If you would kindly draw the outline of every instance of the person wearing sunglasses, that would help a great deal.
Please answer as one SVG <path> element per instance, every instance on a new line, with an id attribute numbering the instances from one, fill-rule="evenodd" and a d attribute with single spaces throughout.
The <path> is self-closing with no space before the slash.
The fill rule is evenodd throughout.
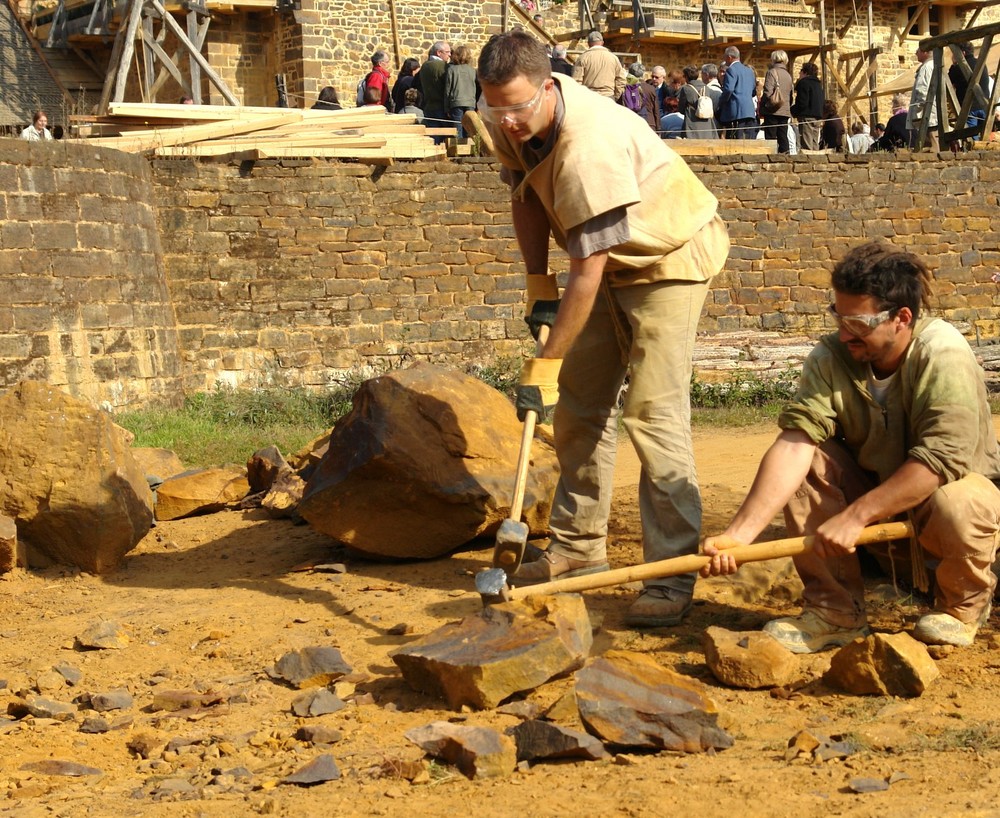
<path id="1" fill-rule="evenodd" d="M 550 518 L 551 542 L 541 559 L 523 564 L 513 578 L 520 585 L 608 570 L 606 545 L 618 422 L 618 400 L 627 373 L 630 381 L 623 405 L 624 425 L 644 463 L 639 490 L 646 561 L 696 552 L 700 533 L 701 505 L 691 446 L 689 403 L 692 347 L 709 280 L 722 268 L 728 253 L 729 236 L 717 212 L 719 203 L 682 160 L 636 114 L 564 76 L 553 74 L 543 46 L 524 31 L 493 36 L 479 56 L 480 115 L 491 131 L 504 178 L 511 184 L 513 224 L 527 273 L 528 305 L 526 318 L 537 338 L 543 325 L 552 329 L 538 356 L 525 362 L 516 401 L 521 418 L 531 409 L 545 416 L 554 405 L 555 444 L 561 471 Z M 651 582 L 627 612 L 625 623 L 639 628 L 678 624 L 690 608 L 695 574 Z M 550 239 L 570 258 L 562 299 L 549 267 Z"/>
<path id="2" fill-rule="evenodd" d="M 794 561 L 804 585 L 804 612 L 769 622 L 763 629 L 794 653 L 813 653 L 868 634 L 863 578 L 854 545 L 863 526 L 907 515 L 917 531 L 902 559 L 909 562 L 915 589 L 933 590 L 934 610 L 919 618 L 911 635 L 928 644 L 968 646 L 989 615 L 997 579 L 991 571 L 1000 532 L 1000 458 L 982 371 L 966 339 L 946 321 L 921 314 L 930 301 L 931 274 L 922 260 L 885 242 L 873 242 L 854 248 L 833 269 L 834 302 L 828 310 L 837 331 L 822 338 L 806 362 L 797 394 L 778 419 L 781 432 L 764 457 L 749 493 L 722 536 L 706 538 L 704 552 L 713 558 L 703 575 L 732 573 L 737 567 L 726 548 L 753 541 L 782 509 L 790 536 L 815 534 L 816 545 Z"/>

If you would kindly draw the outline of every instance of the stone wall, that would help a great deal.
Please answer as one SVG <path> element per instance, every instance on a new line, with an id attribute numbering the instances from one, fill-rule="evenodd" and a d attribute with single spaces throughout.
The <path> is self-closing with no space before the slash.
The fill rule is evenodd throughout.
<path id="1" fill-rule="evenodd" d="M 0 388 L 27 376 L 46 380 L 79 395 L 118 406 L 166 398 L 224 383 L 326 385 L 348 370 L 421 358 L 439 362 L 482 361 L 531 348 L 523 325 L 523 273 L 510 219 L 509 194 L 489 159 L 399 163 L 385 169 L 347 162 L 295 161 L 234 164 L 182 159 L 147 162 L 137 157 L 75 144 L 42 145 L 3 139 L 0 143 Z M 922 254 L 936 273 L 936 307 L 973 339 L 1000 340 L 1000 289 L 990 280 L 1000 261 L 1000 151 L 980 154 L 893 156 L 723 157 L 692 161 L 693 168 L 718 197 L 734 243 L 729 262 L 713 283 L 701 325 L 704 341 L 731 332 L 756 343 L 767 332 L 777 346 L 793 336 L 800 345 L 825 329 L 829 270 L 850 246 L 881 236 Z M 565 271 L 565 255 L 553 253 L 553 268 Z"/>
<path id="2" fill-rule="evenodd" d="M 149 168 L 144 159 L 115 151 L 58 143 L 31 143 L 15 139 L 0 139 L 0 387 L 24 378 L 41 379 L 81 397 L 118 406 L 151 399 L 173 400 L 180 396 L 180 364 L 175 321 L 165 281 Z"/>
<path id="3" fill-rule="evenodd" d="M 481 360 L 524 348 L 522 271 L 510 221 L 508 195 L 491 161 L 399 163 L 383 172 L 359 164 L 259 163 L 252 168 L 174 160 L 154 163 L 166 266 L 176 307 L 188 389 L 259 379 L 321 386 L 348 369 L 417 357 L 440 361 Z M 768 330 L 797 335 L 824 332 L 830 269 L 848 248 L 870 238 L 887 238 L 926 257 L 937 278 L 937 306 L 971 336 L 994 339 L 1000 334 L 998 286 L 989 280 L 1000 260 L 1000 153 L 941 158 L 927 154 L 911 158 L 816 156 L 797 158 L 723 157 L 691 163 L 704 181 L 717 194 L 734 242 L 729 262 L 712 287 L 701 326 L 703 333 Z M 565 269 L 565 257 L 555 252 L 554 268 Z"/>

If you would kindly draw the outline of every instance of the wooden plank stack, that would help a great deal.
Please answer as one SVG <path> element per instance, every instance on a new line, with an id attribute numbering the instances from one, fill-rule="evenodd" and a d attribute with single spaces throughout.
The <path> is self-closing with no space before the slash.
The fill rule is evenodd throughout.
<path id="1" fill-rule="evenodd" d="M 74 117 L 80 136 L 89 144 L 158 156 L 237 156 L 242 159 L 293 158 L 325 157 L 380 162 L 445 156 L 446 146 L 433 144 L 434 135 L 454 136 L 454 130 L 430 128 L 417 124 L 414 116 L 390 114 L 382 107 L 370 106 L 335 111 L 256 107 L 168 104 L 111 103 L 106 117 Z M 96 132 L 99 136 L 85 136 Z"/>

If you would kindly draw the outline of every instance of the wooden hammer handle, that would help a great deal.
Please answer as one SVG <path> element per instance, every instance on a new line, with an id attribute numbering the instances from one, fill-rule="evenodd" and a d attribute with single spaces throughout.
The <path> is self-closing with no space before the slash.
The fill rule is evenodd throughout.
<path id="1" fill-rule="evenodd" d="M 529 410 L 525 415 L 517 465 L 509 519 L 520 522 L 525 496 L 527 479 L 530 462 L 531 450 L 537 419 L 537 413 Z M 549 328 L 546 324 L 539 327 L 539 334 L 536 345 L 536 354 L 541 354 L 549 334 Z"/>
<path id="2" fill-rule="evenodd" d="M 508 593 L 508 599 L 521 599 L 531 595 L 575 592 L 645 580 L 673 576 L 698 571 L 712 560 L 707 555 L 694 554 L 589 575 L 553 580 L 545 583 L 511 589 Z M 726 551 L 736 558 L 738 566 L 746 563 L 796 555 L 811 549 L 815 537 L 810 535 L 736 546 Z M 914 534 L 912 525 L 908 522 L 894 522 L 870 526 L 863 529 L 857 541 L 858 545 L 908 538 Z"/>

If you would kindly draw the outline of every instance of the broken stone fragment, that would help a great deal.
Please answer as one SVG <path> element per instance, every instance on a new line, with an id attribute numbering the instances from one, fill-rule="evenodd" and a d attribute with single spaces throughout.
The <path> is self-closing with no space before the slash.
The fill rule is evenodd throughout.
<path id="1" fill-rule="evenodd" d="M 454 765 L 471 780 L 507 776 L 514 770 L 517 763 L 517 750 L 514 741 L 509 737 L 489 728 L 459 725 L 443 721 L 438 721 L 407 731 L 405 737 L 431 755 Z"/>
<path id="2" fill-rule="evenodd" d="M 266 492 L 270 489 L 280 474 L 291 472 L 291 468 L 276 446 L 272 445 L 254 452 L 248 460 L 246 465 L 249 488 L 252 493 Z"/>
<path id="3" fill-rule="evenodd" d="M 889 783 L 885 780 L 880 778 L 864 777 L 852 778 L 848 783 L 848 787 L 851 792 L 858 794 L 865 794 L 875 792 L 885 791 L 889 789 Z"/>
<path id="4" fill-rule="evenodd" d="M 532 596 L 525 599 L 491 606 L 457 623 L 450 623 L 389 654 L 410 686 L 420 691 L 443 697 L 454 710 L 466 706 L 481 709 L 494 707 L 502 700 L 518 692 L 530 690 L 558 675 L 580 667 L 588 655 L 593 640 L 590 622 L 582 597 L 578 593 L 552 596 Z"/>
<path id="5" fill-rule="evenodd" d="M 41 761 L 25 763 L 19 768 L 24 771 L 39 773 L 44 775 L 77 777 L 104 774 L 100 769 L 70 761 L 51 759 L 46 759 Z"/>
<path id="6" fill-rule="evenodd" d="M 228 692 L 207 692 L 172 690 L 163 690 L 154 692 L 151 707 L 153 711 L 161 711 L 174 712 L 190 708 L 196 708 L 209 707 L 228 702 L 230 697 Z"/>
<path id="7" fill-rule="evenodd" d="M 77 710 L 74 705 L 41 697 L 33 697 L 26 701 L 27 708 L 31 715 L 37 718 L 50 718 L 59 721 L 70 721 L 76 718 Z"/>
<path id="8" fill-rule="evenodd" d="M 802 758 L 811 763 L 820 763 L 835 759 L 845 759 L 854 753 L 854 747 L 846 741 L 835 739 L 813 730 L 801 730 L 788 740 L 785 752 L 785 760 L 790 762 Z"/>
<path id="9" fill-rule="evenodd" d="M 502 705 L 497 708 L 497 712 L 501 714 L 514 716 L 523 720 L 530 720 L 538 718 L 542 712 L 542 708 L 538 703 L 527 701 L 520 701 L 513 701 Z"/>
<path id="10" fill-rule="evenodd" d="M 295 698 L 292 703 L 291 708 L 294 713 L 301 717 L 316 717 L 333 713 L 345 708 L 346 704 L 326 688 L 321 688 L 309 691 Z"/>
<path id="11" fill-rule="evenodd" d="M 80 682 L 83 676 L 82 671 L 66 662 L 62 661 L 54 665 L 52 669 L 61 675 L 70 686 L 75 686 Z"/>
<path id="12" fill-rule="evenodd" d="M 155 510 L 157 520 L 173 520 L 196 514 L 207 513 L 222 510 L 229 504 L 237 501 L 248 493 L 249 486 L 243 469 L 228 467 L 182 473 L 164 482 L 157 490 L 157 500 Z"/>
<path id="13" fill-rule="evenodd" d="M 35 679 L 35 687 L 39 693 L 44 695 L 58 692 L 66 688 L 67 684 L 66 679 L 60 674 L 54 670 L 40 672 Z"/>
<path id="14" fill-rule="evenodd" d="M 110 723 L 104 717 L 97 717 L 91 716 L 84 719 L 80 726 L 80 732 L 90 734 L 102 734 L 110 731 L 111 727 Z"/>
<path id="15" fill-rule="evenodd" d="M 296 738 L 302 741 L 306 741 L 316 744 L 332 744 L 342 740 L 342 735 L 341 731 L 331 727 L 323 725 L 303 725 L 296 733 Z"/>
<path id="16" fill-rule="evenodd" d="M 372 556 L 395 558 L 434 558 L 447 553 L 477 537 L 492 535 L 510 512 L 512 480 L 518 456 L 521 427 L 509 399 L 473 376 L 421 362 L 364 382 L 355 395 L 351 412 L 335 424 L 326 455 L 310 476 L 298 511 L 313 527 L 356 550 Z M 524 519 L 533 533 L 546 534 L 549 513 L 559 469 L 552 446 L 541 439 L 535 441 L 523 507 Z M 392 502 L 386 502 L 387 487 L 391 487 Z"/>
<path id="17" fill-rule="evenodd" d="M 517 748 L 517 761 L 533 761 L 563 759 L 573 759 L 596 760 L 610 757 L 603 745 L 598 739 L 587 733 L 562 727 L 551 723 L 539 720 L 528 720 L 507 730 L 507 734 L 514 738 Z"/>
<path id="18" fill-rule="evenodd" d="M 302 786 L 309 786 L 339 779 L 341 774 L 333 756 L 326 754 L 319 756 L 290 775 L 281 780 L 281 784 L 292 784 Z"/>
<path id="19" fill-rule="evenodd" d="M 80 634 L 76 638 L 77 647 L 83 649 L 121 649 L 129 645 L 129 638 L 118 623 L 111 621 L 101 620 L 92 623 Z"/>
<path id="20" fill-rule="evenodd" d="M 703 644 L 707 663 L 714 676 L 722 683 L 738 688 L 755 689 L 775 687 L 785 685 L 795 677 L 799 670 L 799 663 L 794 654 L 784 648 L 769 634 L 761 632 L 735 632 L 714 626 L 706 629 L 703 635 Z"/>
<path id="21" fill-rule="evenodd" d="M 607 743 L 625 747 L 664 749 L 693 752 L 732 747 L 733 738 L 717 725 L 718 714 L 703 685 L 662 666 L 644 654 L 615 650 L 593 660 L 576 673 L 576 695 L 581 717 L 587 730 Z"/>
<path id="22" fill-rule="evenodd" d="M 832 687 L 854 694 L 911 697 L 920 696 L 940 674 L 926 647 L 906 633 L 901 632 L 896 634 L 873 634 L 869 637 L 856 639 L 836 652 L 832 657 L 830 669 L 823 675 L 823 681 Z"/>
<path id="23" fill-rule="evenodd" d="M 292 471 L 280 473 L 262 500 L 261 505 L 270 517 L 277 519 L 293 517 L 296 513 L 305 488 L 305 481 Z"/>
<path id="24" fill-rule="evenodd" d="M 0 513 L 16 521 L 18 545 L 25 546 L 32 565 L 69 564 L 100 575 L 116 569 L 124 556 L 148 533 L 152 523 L 152 495 L 144 475 L 128 447 L 127 435 L 104 411 L 39 381 L 23 381 L 0 395 Z"/>
<path id="25" fill-rule="evenodd" d="M 344 660 L 339 649 L 333 647 L 315 646 L 285 653 L 273 667 L 267 670 L 268 675 L 302 689 L 310 687 L 326 686 L 351 673 L 352 669 Z"/>
<path id="26" fill-rule="evenodd" d="M 123 688 L 119 688 L 105 693 L 91 694 L 91 706 L 98 712 L 107 712 L 112 710 L 127 709 L 133 706 L 133 697 L 127 689 Z"/>

